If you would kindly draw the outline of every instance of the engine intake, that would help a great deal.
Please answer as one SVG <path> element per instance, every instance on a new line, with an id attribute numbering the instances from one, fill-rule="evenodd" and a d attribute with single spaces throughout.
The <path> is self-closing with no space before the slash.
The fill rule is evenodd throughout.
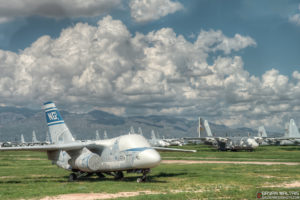
<path id="1" fill-rule="evenodd" d="M 75 168 L 85 172 L 93 172 L 98 170 L 100 166 L 101 162 L 100 156 L 96 154 L 91 152 L 87 149 L 85 147 L 82 152 L 72 163 L 73 168 Z"/>

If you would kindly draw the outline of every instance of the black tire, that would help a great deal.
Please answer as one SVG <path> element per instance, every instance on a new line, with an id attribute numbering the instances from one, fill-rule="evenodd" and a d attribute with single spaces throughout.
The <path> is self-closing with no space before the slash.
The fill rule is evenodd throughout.
<path id="1" fill-rule="evenodd" d="M 68 181 L 71 182 L 75 181 L 77 178 L 77 177 L 75 173 L 71 173 L 69 177 Z"/>
<path id="2" fill-rule="evenodd" d="M 105 177 L 101 172 L 97 172 L 96 175 L 100 178 L 105 178 Z"/>
<path id="3" fill-rule="evenodd" d="M 115 179 L 118 180 L 123 178 L 124 176 L 122 171 L 118 171 L 117 173 L 116 171 Z"/>

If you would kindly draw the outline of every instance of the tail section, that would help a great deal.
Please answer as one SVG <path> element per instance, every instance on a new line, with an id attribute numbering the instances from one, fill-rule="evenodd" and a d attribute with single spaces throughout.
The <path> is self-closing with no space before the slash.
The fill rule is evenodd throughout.
<path id="1" fill-rule="evenodd" d="M 287 136 L 292 137 L 300 137 L 299 131 L 298 128 L 295 123 L 293 119 L 290 120 L 289 129 L 289 135 Z"/>
<path id="2" fill-rule="evenodd" d="M 46 138 L 45 142 L 50 143 L 51 143 L 50 136 L 49 137 L 49 132 L 47 130 L 46 134 Z"/>
<path id="3" fill-rule="evenodd" d="M 209 137 L 213 137 L 209 124 L 207 120 L 203 120 L 203 119 L 199 117 L 198 124 L 198 136 L 200 139 L 201 135 L 203 136 L 201 137 L 205 137 L 202 135 L 202 133 L 206 132 L 206 136 Z"/>
<path id="4" fill-rule="evenodd" d="M 58 110 L 53 102 L 46 102 L 48 103 L 44 103 L 44 107 L 46 116 L 47 123 L 49 130 L 50 135 L 52 143 L 67 143 L 75 141 L 69 129 L 65 123 Z"/>
<path id="5" fill-rule="evenodd" d="M 154 130 L 152 130 L 151 133 L 151 138 L 152 140 L 156 140 L 156 138 Z"/>
<path id="6" fill-rule="evenodd" d="M 23 134 L 21 134 L 21 143 L 25 143 L 25 140 Z"/>
<path id="7" fill-rule="evenodd" d="M 135 131 L 132 125 L 130 128 L 130 130 L 129 134 L 135 134 Z"/>
<path id="8" fill-rule="evenodd" d="M 138 130 L 138 134 L 143 136 L 143 133 L 141 127 L 139 127 Z"/>
<path id="9" fill-rule="evenodd" d="M 99 132 L 100 131 L 96 130 L 96 140 L 100 140 Z"/>
<path id="10" fill-rule="evenodd" d="M 32 142 L 34 143 L 38 143 L 39 142 L 36 137 L 35 131 L 33 129 L 32 136 Z"/>
<path id="11" fill-rule="evenodd" d="M 289 122 L 285 123 L 285 128 L 284 137 L 289 137 L 289 123 L 287 123 Z"/>
<path id="12" fill-rule="evenodd" d="M 198 120 L 198 138 L 201 138 L 201 132 L 204 130 L 202 124 L 201 126 L 201 121 L 203 121 L 202 118 L 199 117 Z"/>
<path id="13" fill-rule="evenodd" d="M 104 138 L 103 136 L 104 139 L 108 139 L 107 131 L 105 129 L 104 132 Z"/>
<path id="14" fill-rule="evenodd" d="M 267 136 L 264 126 L 260 126 L 258 129 L 258 137 L 267 137 Z"/>
<path id="15" fill-rule="evenodd" d="M 204 126 L 208 137 L 213 137 L 209 124 L 207 120 L 204 120 Z"/>

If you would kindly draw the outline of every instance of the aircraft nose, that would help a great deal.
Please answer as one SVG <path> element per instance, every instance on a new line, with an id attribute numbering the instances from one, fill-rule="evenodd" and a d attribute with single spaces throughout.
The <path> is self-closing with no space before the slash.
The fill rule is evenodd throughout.
<path id="1" fill-rule="evenodd" d="M 139 168 L 151 168 L 156 166 L 160 163 L 161 159 L 160 155 L 156 150 L 152 149 L 148 149 L 141 152 L 140 152 L 134 163 L 134 167 Z"/>

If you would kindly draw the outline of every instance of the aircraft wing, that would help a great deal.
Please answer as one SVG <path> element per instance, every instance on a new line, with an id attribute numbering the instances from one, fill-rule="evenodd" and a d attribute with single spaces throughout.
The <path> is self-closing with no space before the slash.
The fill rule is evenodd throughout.
<path id="1" fill-rule="evenodd" d="M 194 153 L 198 151 L 195 150 L 188 150 L 182 149 L 172 148 L 158 147 L 151 147 L 154 149 L 161 152 L 192 152 Z"/>
<path id="2" fill-rule="evenodd" d="M 25 146 L 7 147 L 0 147 L 0 151 L 46 151 L 63 150 L 68 151 L 73 150 L 77 150 L 81 149 L 85 147 L 90 148 L 100 148 L 105 146 L 95 142 L 71 142 L 73 143 L 55 144 L 43 145 L 29 146 Z"/>

